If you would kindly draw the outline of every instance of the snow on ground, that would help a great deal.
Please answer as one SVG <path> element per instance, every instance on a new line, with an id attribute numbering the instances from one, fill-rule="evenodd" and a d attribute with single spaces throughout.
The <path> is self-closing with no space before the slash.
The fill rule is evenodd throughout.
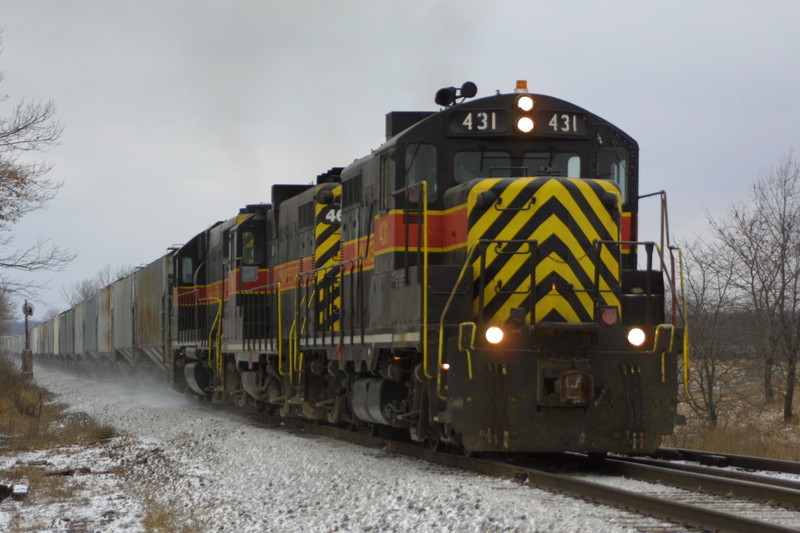
<path id="1" fill-rule="evenodd" d="M 120 437 L 107 447 L 95 448 L 73 447 L 0 456 L 0 470 L 8 470 L 20 465 L 29 465 L 47 472 L 52 472 L 80 468 L 91 468 L 91 473 L 84 475 L 63 476 L 64 483 L 59 483 L 60 489 L 53 494 L 46 490 L 47 496 L 41 497 L 37 492 L 40 483 L 47 483 L 47 477 L 29 484 L 30 493 L 26 500 L 14 501 L 9 498 L 0 503 L 0 531 L 34 531 L 38 532 L 49 531 L 145 531 L 142 525 L 143 511 L 140 502 L 127 491 L 123 480 L 114 470 L 120 463 L 120 450 L 127 452 L 130 448 L 130 438 Z"/>
<path id="2" fill-rule="evenodd" d="M 278 428 L 258 427 L 243 416 L 180 395 L 167 388 L 135 388 L 66 376 L 55 370 L 37 367 L 36 380 L 57 395 L 57 400 L 123 433 L 99 450 L 69 453 L 61 450 L 46 459 L 60 468 L 87 466 L 98 472 L 119 465 L 125 479 L 95 475 L 79 495 L 83 516 L 78 515 L 73 501 L 71 519 L 85 521 L 88 531 L 143 532 L 143 508 L 154 504 L 168 511 L 174 523 L 186 525 L 196 532 L 502 532 L 567 531 L 572 532 L 629 531 L 619 524 L 643 523 L 642 517 L 503 480 L 447 468 L 378 450 L 322 437 L 300 435 Z M 55 502 L 47 509 L 36 509 L 51 526 L 38 531 L 70 531 L 68 524 L 60 523 L 68 513 Z M 0 531 L 9 505 L 24 506 L 26 502 L 0 502 Z M 15 458 L 26 461 L 49 455 L 44 452 L 34 457 Z"/>

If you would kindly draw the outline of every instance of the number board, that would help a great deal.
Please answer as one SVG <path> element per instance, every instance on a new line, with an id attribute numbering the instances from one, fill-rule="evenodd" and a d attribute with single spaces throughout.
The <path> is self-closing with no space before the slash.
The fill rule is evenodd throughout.
<path id="1" fill-rule="evenodd" d="M 449 132 L 457 134 L 481 134 L 504 133 L 508 131 L 509 120 L 507 112 L 503 110 L 491 109 L 476 109 L 474 110 L 458 110 L 451 113 L 449 119 Z"/>
<path id="2" fill-rule="evenodd" d="M 326 223 L 332 225 L 337 225 L 341 223 L 342 212 L 340 206 L 332 206 L 321 212 L 321 216 L 318 216 L 317 223 Z"/>
<path id="3" fill-rule="evenodd" d="M 556 111 L 543 111 L 539 113 L 536 125 L 536 131 L 543 134 L 556 135 L 587 135 L 586 116 L 579 113 Z"/>

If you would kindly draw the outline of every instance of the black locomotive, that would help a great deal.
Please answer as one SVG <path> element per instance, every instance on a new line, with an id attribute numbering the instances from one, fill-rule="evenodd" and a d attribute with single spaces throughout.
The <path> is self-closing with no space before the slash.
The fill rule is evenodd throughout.
<path id="1" fill-rule="evenodd" d="M 652 451 L 673 430 L 679 389 L 678 358 L 684 351 L 684 328 L 676 324 L 677 299 L 669 272 L 672 256 L 654 243 L 638 243 L 638 143 L 614 125 L 577 106 L 549 96 L 530 94 L 522 81 L 512 93 L 471 100 L 477 87 L 470 83 L 437 92 L 438 112 L 392 112 L 386 116 L 386 143 L 347 167 L 330 169 L 310 185 L 273 185 L 271 203 L 245 206 L 236 217 L 209 227 L 189 242 L 34 331 L 34 353 L 96 364 L 154 364 L 177 386 L 199 396 L 330 423 L 397 428 L 413 440 L 453 446 L 469 452 Z"/>

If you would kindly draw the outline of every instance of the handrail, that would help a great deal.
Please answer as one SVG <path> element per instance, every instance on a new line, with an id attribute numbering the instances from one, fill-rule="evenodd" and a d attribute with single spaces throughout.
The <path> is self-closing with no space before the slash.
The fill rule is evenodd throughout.
<path id="1" fill-rule="evenodd" d="M 424 374 L 427 379 L 434 379 L 428 369 L 429 348 L 428 315 L 428 307 L 429 289 L 428 285 L 429 275 L 428 261 L 429 261 L 428 253 L 429 249 L 428 242 L 428 184 L 426 179 L 419 182 L 399 189 L 392 192 L 392 196 L 398 196 L 410 190 L 421 188 L 422 196 L 420 204 L 420 213 L 422 217 L 422 224 L 418 223 L 418 234 L 422 232 L 422 261 L 423 275 L 421 291 L 422 291 L 422 315 L 421 319 L 422 335 L 423 367 Z M 408 223 L 406 220 L 406 237 L 405 241 L 406 247 L 406 258 L 408 254 L 408 245 L 409 241 L 408 234 Z M 407 204 L 403 211 L 410 213 Z M 420 245 L 418 237 L 417 247 L 418 253 Z M 406 266 L 406 274 L 407 276 L 408 266 Z"/>
<path id="2" fill-rule="evenodd" d="M 423 284 L 422 288 L 423 294 L 423 318 L 422 322 L 423 334 L 423 357 L 426 374 L 427 374 L 427 362 L 429 350 L 428 313 L 428 305 L 429 289 L 428 282 L 429 278 L 428 251 L 428 220 L 427 197 L 427 181 L 421 181 L 422 189 L 423 233 Z"/>
<path id="3" fill-rule="evenodd" d="M 277 319 L 278 339 L 278 373 L 282 376 L 289 375 L 289 372 L 284 372 L 283 367 L 283 350 L 282 327 L 283 318 L 281 288 L 281 282 L 276 282 L 277 290 L 277 299 L 278 315 Z"/>
<path id="4" fill-rule="evenodd" d="M 208 341 L 208 361 L 209 367 L 212 367 L 212 359 L 214 352 L 214 342 L 211 340 L 215 333 L 215 329 L 217 330 L 216 341 L 216 362 L 217 376 L 222 378 L 222 369 L 221 344 L 222 330 L 221 317 L 223 309 L 223 304 L 221 299 L 216 297 L 207 297 L 198 301 L 212 301 L 218 303 L 218 310 L 209 332 Z"/>
<path id="5" fill-rule="evenodd" d="M 442 399 L 446 399 L 446 394 L 444 397 L 440 391 L 441 376 L 443 360 L 444 340 L 444 324 L 446 315 L 455 297 L 456 292 L 463 279 L 465 274 L 472 262 L 479 246 L 474 246 L 469 252 L 451 292 L 443 308 L 442 314 L 440 318 L 439 329 L 438 365 L 437 372 L 437 395 Z M 469 379 L 472 379 L 472 374 L 471 353 L 468 358 Z M 427 359 L 423 356 L 423 366 L 427 376 Z"/>
<path id="6" fill-rule="evenodd" d="M 300 339 L 303 333 L 306 329 L 307 321 L 307 314 L 306 312 L 300 325 L 295 332 L 294 347 L 294 360 L 293 367 L 295 372 L 297 372 L 298 377 L 302 374 L 302 370 L 304 361 L 304 353 L 300 349 Z M 301 309 L 305 306 L 307 312 L 310 307 L 310 302 L 312 301 L 316 291 L 316 281 L 313 287 L 309 293 L 302 298 L 299 304 L 299 308 Z M 295 323 L 299 317 L 299 309 L 295 313 Z M 297 274 L 299 279 L 301 274 Z"/>
<path id="7" fill-rule="evenodd" d="M 690 376 L 690 366 L 691 362 L 689 336 L 690 329 L 689 325 L 685 291 L 686 283 L 682 248 L 669 244 L 667 235 L 668 250 L 678 252 L 680 287 L 677 287 L 674 272 L 674 257 L 670 254 L 672 269 L 667 268 L 664 250 L 658 244 L 640 241 L 619 241 L 619 244 L 626 244 L 634 246 L 651 244 L 656 249 L 661 267 L 661 271 L 665 277 L 672 297 L 673 307 L 677 307 L 678 314 L 682 320 L 683 326 L 683 386 L 684 390 L 681 400 L 687 402 Z M 673 322 L 677 322 L 677 316 L 673 316 Z"/>
<path id="8" fill-rule="evenodd" d="M 476 322 L 463 322 L 459 324 L 459 333 L 457 346 L 459 351 L 466 353 L 467 369 L 467 381 L 473 380 L 473 371 L 471 350 L 475 350 L 475 341 L 477 326 Z M 447 394 L 442 389 L 442 377 L 445 367 L 442 358 L 443 332 L 443 328 L 440 328 L 439 334 L 440 338 L 439 343 L 440 347 L 439 354 L 439 363 L 437 371 L 437 387 L 436 385 L 437 396 L 442 400 L 447 400 Z M 470 327 L 471 331 L 469 339 L 469 346 L 463 347 L 463 334 L 465 326 Z"/>
<path id="9" fill-rule="evenodd" d="M 288 365 L 289 369 L 287 373 L 282 375 L 288 375 L 291 383 L 293 378 L 294 362 L 294 353 L 295 347 L 294 338 L 296 326 L 296 317 L 292 322 L 289 333 L 289 339 L 288 337 L 289 344 Z"/>
<path id="10" fill-rule="evenodd" d="M 690 373 L 690 358 L 689 329 L 688 312 L 686 311 L 685 280 L 685 275 L 682 250 L 678 247 L 670 246 L 670 250 L 677 250 L 679 259 L 679 269 L 681 281 L 681 302 L 684 332 L 683 333 L 683 368 L 684 390 L 682 401 L 687 401 L 688 397 Z"/>

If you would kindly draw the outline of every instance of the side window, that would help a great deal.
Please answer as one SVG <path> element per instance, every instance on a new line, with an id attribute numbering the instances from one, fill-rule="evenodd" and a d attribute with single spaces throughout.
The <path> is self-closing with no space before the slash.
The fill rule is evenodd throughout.
<path id="1" fill-rule="evenodd" d="M 261 264 L 263 258 L 262 247 L 257 234 L 251 230 L 245 230 L 241 232 L 241 256 L 243 265 L 257 265 Z"/>
<path id="2" fill-rule="evenodd" d="M 360 204 L 362 200 L 362 175 L 360 171 L 358 174 L 343 182 L 342 197 L 342 207 L 347 207 L 356 204 Z"/>
<path id="3" fill-rule="evenodd" d="M 623 203 L 628 202 L 628 190 L 629 154 L 628 150 L 623 147 L 615 146 L 599 148 L 597 162 L 597 177 L 614 181 L 619 185 L 623 196 Z"/>
<path id="4" fill-rule="evenodd" d="M 468 151 L 455 154 L 453 164 L 454 179 L 458 183 L 463 183 L 479 177 L 493 177 L 501 175 L 504 170 L 507 174 L 511 168 L 511 162 L 509 154 L 504 152 L 490 152 Z M 498 169 L 494 173 L 493 169 Z"/>
<path id="5" fill-rule="evenodd" d="M 380 161 L 380 171 L 379 194 L 378 203 L 379 201 L 379 210 L 384 211 L 389 209 L 391 195 L 394 191 L 395 187 L 394 175 L 395 177 L 394 166 L 394 158 L 392 153 L 382 155 Z"/>
<path id="6" fill-rule="evenodd" d="M 437 150 L 435 145 L 419 143 L 407 145 L 405 154 L 406 186 L 412 185 L 427 180 L 428 200 L 431 201 L 437 197 Z"/>
<path id="7" fill-rule="evenodd" d="M 193 265 L 194 261 L 191 257 L 182 257 L 180 264 L 180 283 L 184 285 L 192 285 L 194 281 L 193 279 L 194 269 Z"/>

